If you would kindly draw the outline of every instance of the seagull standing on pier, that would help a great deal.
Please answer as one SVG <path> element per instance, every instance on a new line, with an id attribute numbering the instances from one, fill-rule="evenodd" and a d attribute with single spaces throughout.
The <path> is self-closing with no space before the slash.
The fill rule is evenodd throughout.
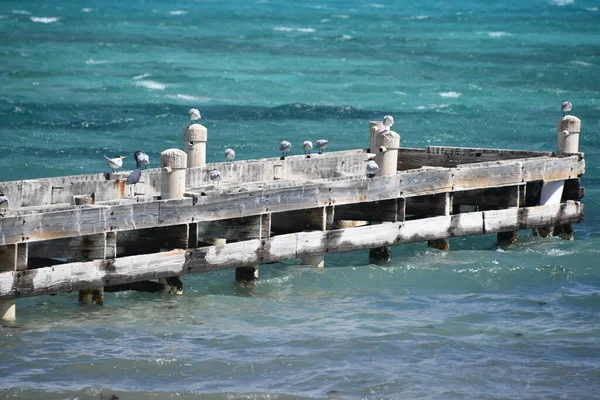
<path id="1" fill-rule="evenodd" d="M 390 130 L 394 123 L 394 119 L 392 116 L 388 115 L 385 115 L 383 119 L 383 123 L 386 131 L 388 131 Z"/>
<path id="2" fill-rule="evenodd" d="M 313 148 L 313 144 L 312 141 L 308 141 L 308 140 L 303 142 L 303 146 L 305 154 L 307 158 L 310 158 L 310 153 Z"/>
<path id="3" fill-rule="evenodd" d="M 374 177 L 379 168 L 378 164 L 375 161 L 376 156 L 372 155 L 366 160 L 364 161 L 368 163 L 366 165 L 367 177 L 372 178 Z"/>
<path id="4" fill-rule="evenodd" d="M 564 100 L 561 104 L 561 110 L 564 116 L 568 114 L 570 114 L 570 112 L 572 109 L 572 103 L 568 101 Z"/>
<path id="5" fill-rule="evenodd" d="M 113 173 L 117 171 L 118 169 L 122 167 L 123 163 L 123 159 L 127 157 L 125 156 L 118 156 L 114 158 L 110 158 L 105 155 L 104 155 L 107 165 L 111 168 Z"/>
<path id="6" fill-rule="evenodd" d="M 126 183 L 128 185 L 132 185 L 134 186 L 130 186 L 130 197 L 134 197 L 136 190 L 136 184 L 140 182 L 141 174 L 141 169 L 139 167 L 134 170 L 133 170 L 127 178 Z"/>
<path id="7" fill-rule="evenodd" d="M 316 146 L 318 150 L 318 154 L 322 154 L 327 147 L 330 142 L 330 140 L 322 139 L 320 139 L 316 141 Z"/>
<path id="8" fill-rule="evenodd" d="M 221 175 L 218 169 L 215 168 L 210 171 L 209 176 L 212 182 L 213 180 L 214 184 L 214 185 L 218 185 L 219 181 L 221 181 Z"/>
<path id="9" fill-rule="evenodd" d="M 201 119 L 201 115 L 199 110 L 195 108 L 193 108 L 188 111 L 188 112 L 190 119 L 190 124 L 199 123 L 198 120 Z"/>
<path id="10" fill-rule="evenodd" d="M 279 150 L 283 153 L 282 154 L 281 160 L 284 160 L 286 155 L 288 154 L 291 149 L 292 146 L 290 142 L 288 141 L 282 140 L 279 146 Z"/>
<path id="11" fill-rule="evenodd" d="M 149 163 L 149 157 L 145 152 L 139 151 L 134 152 L 134 156 L 136 163 L 136 168 L 140 168 L 143 166 L 147 166 Z"/>
<path id="12" fill-rule="evenodd" d="M 233 149 L 229 148 L 227 148 L 224 153 L 224 155 L 227 161 L 233 161 L 235 157 L 235 152 Z"/>
<path id="13" fill-rule="evenodd" d="M 3 210 L 7 209 L 9 205 L 9 200 L 7 196 L 5 196 L 3 192 L 0 192 L 0 216 L 3 216 L 4 214 Z"/>

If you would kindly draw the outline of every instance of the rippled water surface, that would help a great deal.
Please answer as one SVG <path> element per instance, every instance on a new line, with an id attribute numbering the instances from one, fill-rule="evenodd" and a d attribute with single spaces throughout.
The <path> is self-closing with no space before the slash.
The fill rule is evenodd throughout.
<path id="1" fill-rule="evenodd" d="M 413 2 L 375 1 L 128 1 L 2 1 L 0 9 L 0 181 L 105 171 L 103 154 L 128 154 L 144 148 L 154 164 L 163 149 L 179 146 L 189 107 L 198 107 L 209 130 L 208 162 L 221 161 L 224 148 L 235 147 L 238 159 L 276 156 L 279 141 L 290 140 L 297 155 L 304 139 L 331 138 L 330 150 L 368 147 L 368 121 L 392 114 L 405 147 L 441 145 L 554 151 L 556 146 L 556 126 L 563 98 L 574 102 L 573 113 L 583 120 L 579 149 L 585 153 L 585 221 L 576 226 L 575 241 L 543 240 L 522 230 L 519 245 L 497 249 L 494 236 L 452 239 L 450 252 L 438 252 L 420 243 L 395 247 L 389 267 L 370 265 L 366 251 L 328 256 L 324 270 L 300 265 L 298 261 L 261 266 L 259 282 L 251 287 L 235 286 L 232 270 L 184 277 L 185 295 L 173 296 L 124 292 L 106 294 L 104 308 L 77 304 L 77 293 L 18 300 L 18 321 L 0 325 L 0 398 L 39 399 L 290 399 L 342 397 L 348 399 L 450 399 L 515 398 L 593 399 L 600 392 L 600 217 L 600 121 L 600 13 L 597 1 L 571 0 L 506 1 L 495 4 L 466 0 Z"/>

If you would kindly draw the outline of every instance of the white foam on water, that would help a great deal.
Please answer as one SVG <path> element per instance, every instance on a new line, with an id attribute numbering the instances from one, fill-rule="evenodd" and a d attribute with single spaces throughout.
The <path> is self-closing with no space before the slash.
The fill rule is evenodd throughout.
<path id="1" fill-rule="evenodd" d="M 352 39 L 352 36 L 348 35 L 343 35 L 342 38 L 344 40 L 348 40 Z"/>
<path id="2" fill-rule="evenodd" d="M 30 17 L 31 21 L 38 23 L 42 23 L 47 24 L 54 23 L 60 20 L 60 18 L 56 17 Z"/>
<path id="3" fill-rule="evenodd" d="M 136 80 L 137 80 L 145 78 L 151 76 L 151 74 L 147 73 L 143 73 L 145 74 L 138 75 L 134 77 L 132 78 Z"/>
<path id="4" fill-rule="evenodd" d="M 416 16 L 412 16 L 407 19 L 411 20 L 423 20 L 431 18 L 427 15 L 418 15 Z"/>
<path id="5" fill-rule="evenodd" d="M 183 15 L 188 14 L 188 11 L 182 10 L 173 10 L 175 11 L 170 11 L 169 14 L 172 15 Z"/>
<path id="6" fill-rule="evenodd" d="M 321 19 L 320 22 L 323 23 L 331 21 L 330 19 L 326 18 L 325 19 Z"/>
<path id="7" fill-rule="evenodd" d="M 562 6 L 563 6 L 574 3 L 574 0 L 552 0 L 551 3 L 555 5 Z"/>
<path id="8" fill-rule="evenodd" d="M 212 98 L 204 97 L 192 96 L 194 95 L 178 94 L 174 95 L 170 94 L 171 95 L 165 95 L 166 98 L 179 100 L 194 101 L 208 101 L 213 100 Z"/>
<path id="9" fill-rule="evenodd" d="M 369 4 L 370 7 L 377 8 L 383 8 L 386 7 L 382 4 Z"/>
<path id="10" fill-rule="evenodd" d="M 309 33 L 316 32 L 316 29 L 312 28 L 299 28 L 287 27 L 284 26 L 280 27 L 276 27 L 272 29 L 276 31 L 287 32 L 296 32 Z"/>
<path id="11" fill-rule="evenodd" d="M 591 8 L 586 8 L 587 11 L 596 12 L 598 11 L 598 7 L 589 7 Z"/>
<path id="12" fill-rule="evenodd" d="M 23 15 L 30 15 L 31 13 L 25 10 L 12 10 L 13 15 L 14 14 Z"/>
<path id="13" fill-rule="evenodd" d="M 348 15 L 342 14 L 339 14 L 331 16 L 334 18 L 344 19 L 348 19 L 351 17 Z"/>
<path id="14" fill-rule="evenodd" d="M 457 98 L 463 95 L 462 94 L 462 93 L 452 91 L 450 92 L 443 92 L 439 93 L 440 96 L 446 98 Z"/>
<path id="15" fill-rule="evenodd" d="M 588 62 L 576 60 L 572 60 L 574 61 L 570 61 L 570 63 L 574 64 L 588 67 L 593 65 L 593 64 Z"/>
<path id="16" fill-rule="evenodd" d="M 106 64 L 110 62 L 107 60 L 96 60 L 90 59 L 86 61 L 86 64 L 91 65 L 95 65 Z"/>
<path id="17" fill-rule="evenodd" d="M 83 8 L 82 7 L 81 12 L 88 13 L 92 12 L 94 10 L 90 8 Z"/>
<path id="18" fill-rule="evenodd" d="M 141 80 L 137 82 L 135 82 L 135 86 L 144 87 L 151 90 L 163 90 L 167 88 L 167 85 L 162 83 L 150 80 Z"/>
<path id="19" fill-rule="evenodd" d="M 487 35 L 490 37 L 494 37 L 494 38 L 498 37 L 513 36 L 509 33 L 500 31 L 496 31 L 492 32 L 487 32 Z"/>
<path id="20" fill-rule="evenodd" d="M 407 93 L 402 91 L 393 91 L 392 93 L 400 95 L 407 95 Z"/>

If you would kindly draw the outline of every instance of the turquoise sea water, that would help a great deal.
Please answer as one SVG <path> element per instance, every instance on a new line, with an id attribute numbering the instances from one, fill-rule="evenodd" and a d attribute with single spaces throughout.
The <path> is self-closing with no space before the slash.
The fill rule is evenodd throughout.
<path id="1" fill-rule="evenodd" d="M 368 147 L 368 121 L 392 114 L 405 147 L 443 145 L 553 151 L 556 146 L 556 126 L 563 98 L 574 102 L 573 114 L 582 119 L 580 150 L 586 153 L 585 222 L 576 225 L 576 241 L 542 240 L 523 230 L 519 245 L 497 249 L 494 236 L 452 239 L 450 252 L 439 252 L 418 244 L 395 247 L 393 263 L 386 267 L 370 265 L 365 251 L 327 257 L 325 269 L 300 266 L 294 261 L 261 267 L 259 283 L 250 289 L 234 286 L 232 270 L 185 277 L 183 296 L 164 296 L 124 292 L 106 295 L 105 307 L 79 306 L 76 293 L 20 300 L 17 304 L 18 321 L 0 325 L 0 398 L 43 399 L 163 399 L 292 399 L 342 397 L 346 399 L 593 399 L 600 394 L 600 118 L 600 5 L 597 1 L 561 0 L 506 1 L 489 4 L 473 0 L 398 2 L 389 0 L 307 1 L 26 1 L 0 1 L 0 181 L 105 171 L 103 154 L 130 154 L 141 148 L 150 154 L 153 165 L 163 149 L 181 146 L 188 108 L 198 107 L 209 130 L 208 161 L 220 161 L 227 145 L 235 148 L 239 159 L 275 156 L 281 139 L 291 140 L 297 155 L 304 139 L 331 138 L 331 150 Z"/>

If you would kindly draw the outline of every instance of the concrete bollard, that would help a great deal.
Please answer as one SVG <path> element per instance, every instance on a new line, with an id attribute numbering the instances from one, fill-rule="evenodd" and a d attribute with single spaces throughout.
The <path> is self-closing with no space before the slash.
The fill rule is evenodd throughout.
<path id="1" fill-rule="evenodd" d="M 577 153 L 579 144 L 579 135 L 581 127 L 581 120 L 573 115 L 568 115 L 561 118 L 558 122 L 557 148 L 558 154 L 569 153 Z"/>
<path id="2" fill-rule="evenodd" d="M 185 153 L 187 154 L 187 168 L 189 168 L 205 166 L 206 162 L 206 153 L 207 131 L 206 127 L 198 123 L 193 123 L 185 127 L 183 132 L 184 138 Z"/>
<path id="3" fill-rule="evenodd" d="M 375 139 L 379 133 L 385 131 L 385 127 L 382 121 L 371 121 L 370 124 L 370 135 L 369 150 L 370 154 L 375 152 L 377 148 L 376 146 Z"/>
<path id="4" fill-rule="evenodd" d="M 178 149 L 169 149 L 161 152 L 161 199 L 163 200 L 183 197 L 185 192 L 185 186 L 187 161 L 187 157 L 186 153 Z"/>

